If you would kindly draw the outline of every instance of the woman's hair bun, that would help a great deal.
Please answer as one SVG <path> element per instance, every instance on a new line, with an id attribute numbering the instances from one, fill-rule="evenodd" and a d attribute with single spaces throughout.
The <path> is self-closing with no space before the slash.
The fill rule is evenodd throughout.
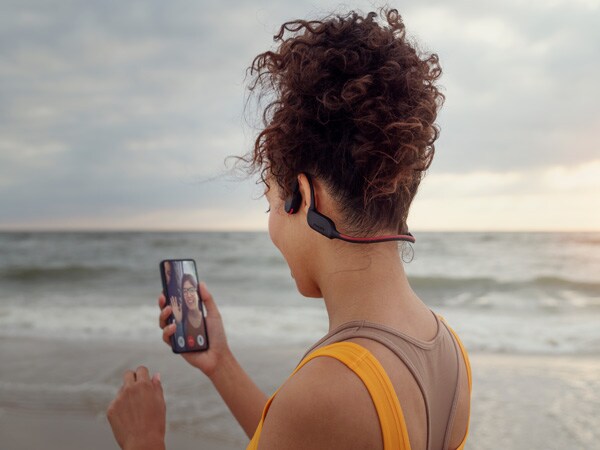
<path id="1" fill-rule="evenodd" d="M 384 23 L 379 25 L 375 11 L 366 15 L 353 11 L 345 15 L 331 15 L 319 20 L 295 20 L 284 23 L 273 39 L 279 44 L 277 49 L 258 54 L 248 69 L 254 80 L 249 87 L 250 92 L 259 91 L 261 99 L 268 95 L 270 100 L 262 114 L 264 128 L 257 137 L 251 154 L 241 160 L 249 163 L 250 172 L 259 172 L 264 183 L 268 172 L 282 189 L 284 195 L 289 194 L 294 179 L 303 171 L 322 180 L 341 206 L 344 230 L 366 233 L 384 229 L 405 231 L 408 211 L 424 173 L 431 164 L 439 129 L 434 123 L 444 98 L 435 83 L 442 73 L 437 54 L 421 54 L 417 45 L 406 38 L 404 22 L 396 9 L 384 9 L 379 11 Z"/>

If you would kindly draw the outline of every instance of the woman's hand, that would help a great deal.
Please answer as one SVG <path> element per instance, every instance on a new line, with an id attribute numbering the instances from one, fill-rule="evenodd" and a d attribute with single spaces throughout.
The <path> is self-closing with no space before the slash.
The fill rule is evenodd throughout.
<path id="1" fill-rule="evenodd" d="M 135 372 L 130 370 L 124 373 L 123 384 L 117 395 L 110 405 L 107 411 L 107 417 L 118 445 L 124 450 L 164 450 L 165 446 L 166 409 L 160 377 L 157 373 L 151 379 L 147 367 L 139 366 Z"/>
<path id="2" fill-rule="evenodd" d="M 190 364 L 199 369 L 209 377 L 211 377 L 217 367 L 224 357 L 230 355 L 230 350 L 227 343 L 226 336 L 221 316 L 212 296 L 208 290 L 204 282 L 200 282 L 199 286 L 200 296 L 206 307 L 206 321 L 209 349 L 201 352 L 192 352 L 182 353 L 183 358 Z M 159 317 L 159 324 L 163 332 L 163 340 L 171 348 L 170 338 L 176 330 L 176 324 L 167 324 L 166 320 L 173 311 L 171 306 L 166 304 L 166 298 L 162 293 L 158 299 L 159 306 L 161 310 Z"/>
<path id="3" fill-rule="evenodd" d="M 172 309 L 175 320 L 179 323 L 182 321 L 182 307 L 178 302 L 176 297 L 171 295 L 170 300 L 170 305 Z"/>

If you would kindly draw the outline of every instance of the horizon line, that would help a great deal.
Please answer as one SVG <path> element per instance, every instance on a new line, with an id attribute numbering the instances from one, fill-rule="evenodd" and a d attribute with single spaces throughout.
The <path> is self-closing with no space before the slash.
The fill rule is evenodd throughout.
<path id="1" fill-rule="evenodd" d="M 120 228 L 89 228 L 85 227 L 77 228 L 60 227 L 20 228 L 5 228 L 0 226 L 0 233 L 66 233 L 70 232 L 81 233 L 185 233 L 268 233 L 267 229 L 247 229 L 225 228 L 219 229 L 215 228 L 197 229 L 192 228 L 188 229 L 168 229 Z M 411 233 L 600 233 L 600 230 L 586 229 L 410 229 Z"/>

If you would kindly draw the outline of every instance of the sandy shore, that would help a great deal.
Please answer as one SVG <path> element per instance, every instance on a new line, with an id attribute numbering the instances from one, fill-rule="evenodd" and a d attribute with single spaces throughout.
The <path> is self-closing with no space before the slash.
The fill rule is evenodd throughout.
<path id="1" fill-rule="evenodd" d="M 136 343 L 47 341 L 20 339 L 0 339 L 0 448 L 15 450 L 44 448 L 49 450 L 70 448 L 101 449 L 117 449 L 104 412 L 120 385 L 123 370 L 142 364 L 162 374 L 168 410 L 167 444 L 169 448 L 182 450 L 243 449 L 247 443 L 247 439 L 206 378 L 163 346 Z M 600 440 L 600 356 L 561 356 L 490 354 L 472 353 L 471 357 L 474 379 L 470 434 L 467 449 L 593 449 Z M 282 383 L 304 353 L 305 345 L 275 349 L 237 346 L 233 348 L 241 363 L 268 395 Z"/>

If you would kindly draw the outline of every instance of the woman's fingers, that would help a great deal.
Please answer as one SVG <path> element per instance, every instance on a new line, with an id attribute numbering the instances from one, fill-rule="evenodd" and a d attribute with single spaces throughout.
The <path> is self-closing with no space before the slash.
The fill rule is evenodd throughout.
<path id="1" fill-rule="evenodd" d="M 107 410 L 107 417 L 120 448 L 164 448 L 164 438 L 166 426 L 166 410 L 162 388 L 159 379 L 154 378 L 150 380 L 149 373 L 146 367 L 140 366 L 134 371 L 129 370 L 125 372 L 124 377 L 125 386 L 119 392 Z"/>
<path id="2" fill-rule="evenodd" d="M 159 317 L 159 325 L 163 332 L 163 340 L 167 345 L 171 346 L 170 337 L 175 333 L 176 329 L 176 323 L 168 324 L 167 320 L 172 313 L 172 307 L 167 304 L 166 297 L 162 293 L 158 299 L 158 303 L 161 310 Z"/>
<path id="3" fill-rule="evenodd" d="M 166 343 L 170 346 L 171 345 L 170 338 L 175 332 L 176 330 L 176 326 L 175 324 L 172 324 L 165 326 L 163 330 L 163 341 Z"/>
<path id="4" fill-rule="evenodd" d="M 212 296 L 208 290 L 205 282 L 201 281 L 199 285 L 200 295 L 203 301 L 206 306 L 207 316 L 216 317 L 220 317 L 220 313 Z"/>
<path id="5" fill-rule="evenodd" d="M 123 378 L 123 382 L 124 386 L 126 385 L 133 384 L 135 381 L 135 376 L 136 378 L 135 372 L 131 371 L 132 370 L 128 370 L 124 373 Z"/>
<path id="6" fill-rule="evenodd" d="M 161 329 L 164 329 L 167 324 L 167 318 L 171 315 L 172 311 L 172 310 L 171 306 L 167 306 L 162 309 L 162 310 L 159 316 L 159 325 Z"/>
<path id="7" fill-rule="evenodd" d="M 148 369 L 144 366 L 139 366 L 136 370 L 136 381 L 149 381 L 150 379 L 149 373 Z"/>

